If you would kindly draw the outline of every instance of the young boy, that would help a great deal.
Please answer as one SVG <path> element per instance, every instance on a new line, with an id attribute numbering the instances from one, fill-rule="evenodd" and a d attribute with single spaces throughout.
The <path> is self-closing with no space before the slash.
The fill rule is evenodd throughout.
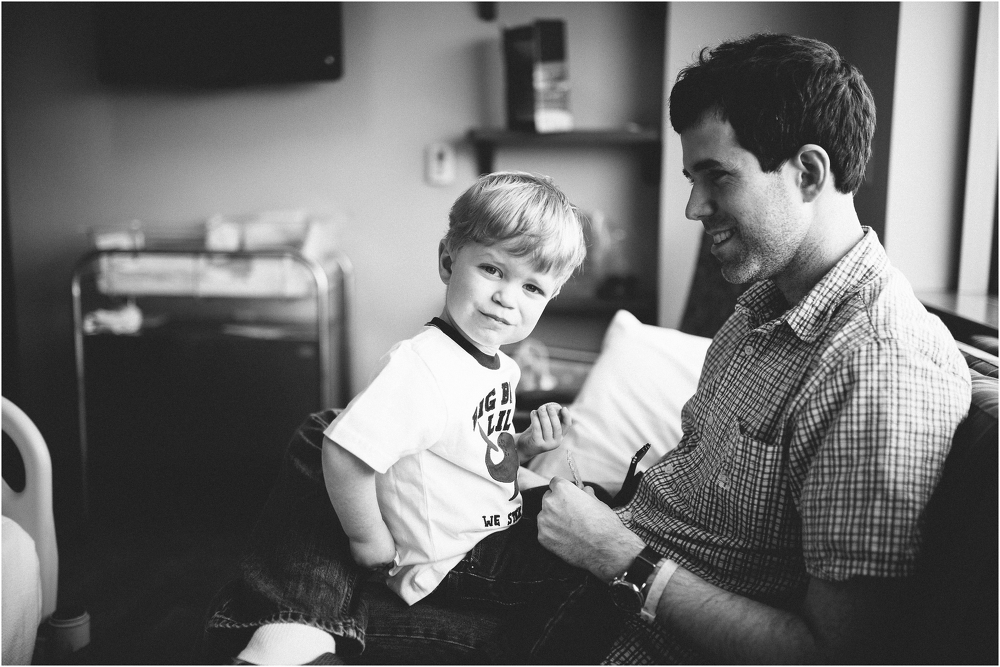
<path id="1" fill-rule="evenodd" d="M 325 487 L 341 527 L 328 526 L 338 544 L 348 543 L 350 556 L 360 568 L 385 569 L 387 586 L 410 605 L 429 595 L 478 542 L 519 522 L 522 502 L 517 483 L 518 464 L 558 446 L 571 421 L 569 411 L 552 402 L 531 412 L 529 429 L 515 436 L 512 424 L 519 368 L 499 347 L 523 340 L 531 333 L 544 309 L 585 257 L 585 240 L 576 209 L 547 177 L 508 172 L 485 175 L 457 199 L 449 215 L 449 228 L 438 249 L 438 271 L 446 287 L 444 311 L 413 338 L 397 343 L 383 358 L 372 382 L 323 430 L 322 471 Z M 290 664 L 337 652 L 334 634 L 354 639 L 364 633 L 363 620 L 349 629 L 316 627 L 324 624 L 277 614 L 258 627 L 238 659 L 253 663 Z M 346 575 L 334 577 L 335 594 L 347 604 L 366 578 L 352 574 L 350 564 L 345 564 Z M 505 575 L 503 593 L 489 594 L 506 602 L 523 601 L 525 594 L 516 587 L 523 575 Z M 525 576 L 525 580 L 537 585 L 537 576 Z"/>

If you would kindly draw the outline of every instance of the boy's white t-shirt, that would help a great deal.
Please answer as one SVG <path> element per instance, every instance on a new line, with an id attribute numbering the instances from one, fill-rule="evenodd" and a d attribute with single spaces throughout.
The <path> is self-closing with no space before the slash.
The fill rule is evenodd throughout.
<path id="1" fill-rule="evenodd" d="M 474 545 L 490 534 L 516 523 L 521 515 L 521 499 L 517 485 L 518 458 L 513 437 L 514 392 L 521 373 L 516 363 L 502 352 L 491 358 L 469 344 L 451 326 L 436 318 L 419 335 L 396 344 L 382 359 L 373 379 L 325 431 L 325 435 L 375 469 L 378 505 L 397 546 L 397 560 L 386 584 L 410 605 L 430 594 Z"/>

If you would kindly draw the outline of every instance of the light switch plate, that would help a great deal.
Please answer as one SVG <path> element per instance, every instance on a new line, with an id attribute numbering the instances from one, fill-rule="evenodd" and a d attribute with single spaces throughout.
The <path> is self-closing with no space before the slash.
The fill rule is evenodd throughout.
<path id="1" fill-rule="evenodd" d="M 451 185 L 456 179 L 456 160 L 455 149 L 450 143 L 437 142 L 428 145 L 425 150 L 425 177 L 428 184 L 439 186 Z"/>

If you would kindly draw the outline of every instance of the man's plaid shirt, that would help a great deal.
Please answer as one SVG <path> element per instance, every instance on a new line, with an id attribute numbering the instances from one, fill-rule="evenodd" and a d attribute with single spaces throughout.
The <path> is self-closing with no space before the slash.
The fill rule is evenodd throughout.
<path id="1" fill-rule="evenodd" d="M 745 293 L 709 349 L 696 395 L 682 409 L 683 438 L 677 448 L 646 472 L 631 503 L 618 511 L 622 521 L 648 544 L 707 581 L 725 590 L 779 607 L 794 607 L 802 601 L 810 577 L 838 581 L 855 576 L 898 577 L 911 574 L 920 543 L 919 517 L 941 473 L 955 428 L 967 413 L 970 401 L 969 370 L 945 326 L 916 300 L 907 281 L 890 264 L 874 232 L 865 227 L 865 237 L 792 309 L 770 280 L 756 284 Z M 671 634 L 633 619 L 607 659 L 611 663 L 697 662 L 704 658 Z"/>

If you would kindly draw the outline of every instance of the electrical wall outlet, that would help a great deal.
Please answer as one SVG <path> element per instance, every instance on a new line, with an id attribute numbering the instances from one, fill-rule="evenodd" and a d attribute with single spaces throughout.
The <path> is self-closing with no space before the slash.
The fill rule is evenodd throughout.
<path id="1" fill-rule="evenodd" d="M 425 177 L 428 184 L 442 186 L 453 184 L 456 178 L 456 158 L 454 146 L 447 143 L 439 142 L 430 144 L 425 148 Z"/>

